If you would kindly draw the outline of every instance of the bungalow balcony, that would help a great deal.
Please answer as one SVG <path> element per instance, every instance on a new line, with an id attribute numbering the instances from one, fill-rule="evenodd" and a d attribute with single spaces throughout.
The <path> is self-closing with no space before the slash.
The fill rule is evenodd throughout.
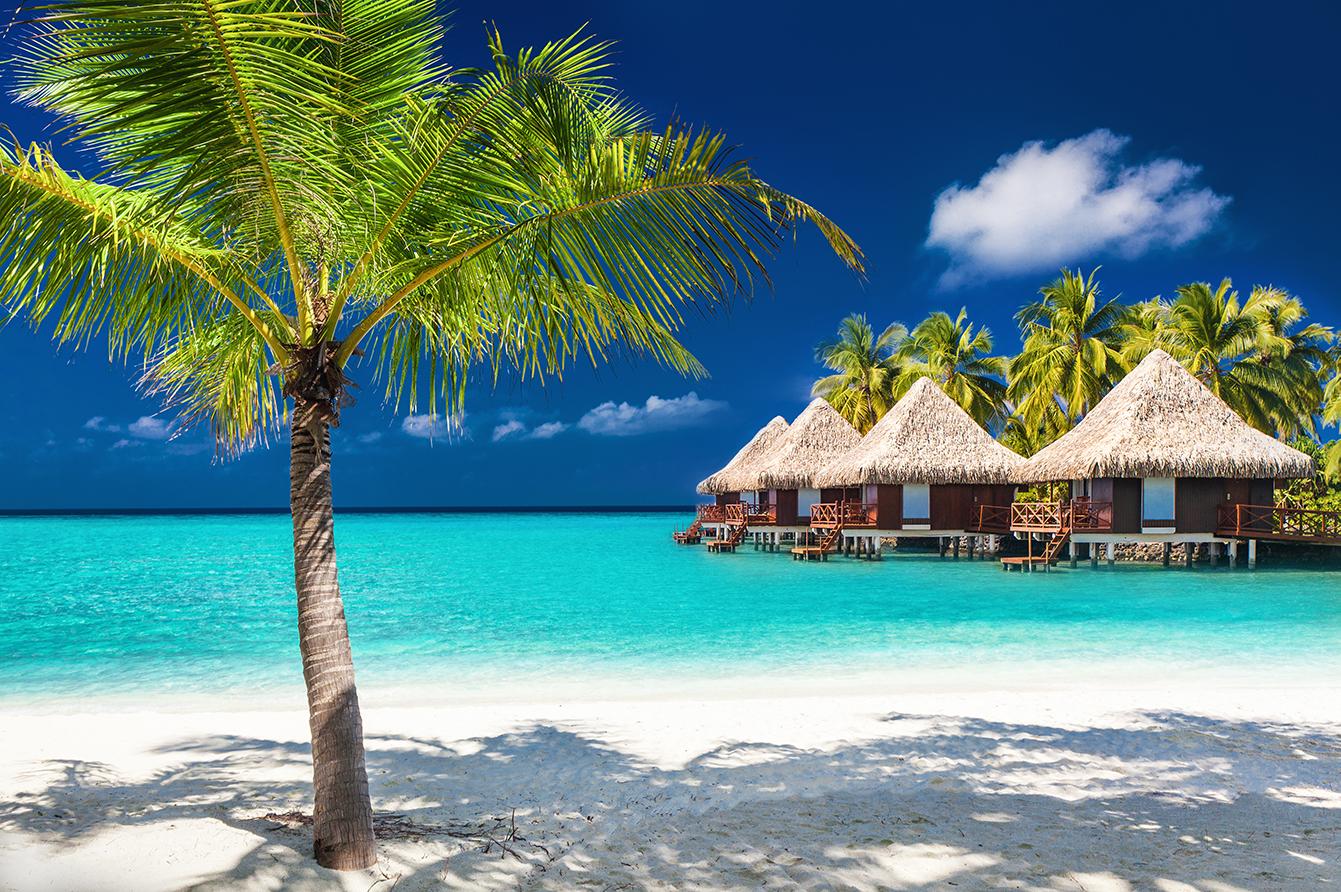
<path id="1" fill-rule="evenodd" d="M 1341 512 L 1307 509 L 1287 506 L 1240 504 L 1218 506 L 1217 535 L 1230 538 L 1265 539 L 1334 545 L 1341 544 Z"/>
<path id="2" fill-rule="evenodd" d="M 725 507 L 725 523 L 731 526 L 744 526 L 773 525 L 777 523 L 777 505 L 766 503 L 753 504 L 744 502 L 728 503 Z"/>
<path id="3" fill-rule="evenodd" d="M 726 505 L 718 504 L 700 504 L 697 509 L 697 518 L 700 523 L 709 524 L 717 524 L 725 522 Z"/>
<path id="4" fill-rule="evenodd" d="M 815 529 L 875 528 L 877 524 L 877 504 L 871 503 L 842 501 L 830 503 L 821 503 L 811 506 L 810 526 Z"/>
<path id="5" fill-rule="evenodd" d="M 1086 498 L 1076 498 L 1066 501 L 1042 502 L 1016 502 L 1009 507 L 1009 531 L 1054 533 L 1066 530 L 1077 532 L 1110 532 L 1113 528 L 1113 503 L 1109 501 L 1099 501 Z M 996 506 L 983 506 L 983 515 L 990 515 L 992 522 L 999 525 L 1003 518 L 1003 508 Z"/>

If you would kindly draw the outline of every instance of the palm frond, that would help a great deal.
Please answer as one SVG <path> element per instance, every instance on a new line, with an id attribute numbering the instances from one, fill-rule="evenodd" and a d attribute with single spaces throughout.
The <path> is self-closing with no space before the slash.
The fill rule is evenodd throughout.
<path id="1" fill-rule="evenodd" d="M 220 451 L 231 455 L 265 442 L 281 428 L 286 415 L 277 376 L 271 373 L 265 345 L 257 330 L 240 314 L 234 311 L 200 321 L 176 334 L 148 363 L 140 384 L 148 394 L 163 397 L 166 407 L 177 410 L 184 431 L 198 424 L 207 424 Z"/>
<path id="2" fill-rule="evenodd" d="M 0 300 L 9 314 L 39 326 L 55 313 L 54 335 L 58 342 L 86 343 L 93 337 L 105 334 L 112 356 L 123 357 L 138 349 L 146 356 L 181 329 L 220 312 L 227 304 L 252 322 L 278 356 L 284 355 L 279 333 L 286 324 L 282 318 L 250 306 L 239 293 L 246 282 L 231 251 L 209 244 L 190 223 L 163 214 L 152 197 L 66 173 L 41 146 L 19 147 L 0 145 L 0 218 L 5 221 L 0 240 Z"/>
<path id="3" fill-rule="evenodd" d="M 756 178 L 746 163 L 732 159 L 721 135 L 669 129 L 659 134 L 648 133 L 591 146 L 582 165 L 570 168 L 549 158 L 512 159 L 508 173 L 520 191 L 506 205 L 494 199 L 490 210 L 499 221 L 483 231 L 451 227 L 450 220 L 462 216 L 461 208 L 443 209 L 448 222 L 426 246 L 433 258 L 363 318 L 344 341 L 338 359 L 345 362 L 363 337 L 415 290 L 446 277 L 470 277 L 481 266 L 486 281 L 514 280 L 523 292 L 542 280 L 589 284 L 627 300 L 669 328 L 679 324 L 681 307 L 691 303 L 717 304 L 735 292 L 751 290 L 755 277 L 769 281 L 764 263 L 784 235 L 800 222 L 814 222 L 841 258 L 859 270 L 862 252 L 848 236 L 811 207 L 781 194 Z M 477 218 L 480 210 L 470 207 L 465 212 Z"/>

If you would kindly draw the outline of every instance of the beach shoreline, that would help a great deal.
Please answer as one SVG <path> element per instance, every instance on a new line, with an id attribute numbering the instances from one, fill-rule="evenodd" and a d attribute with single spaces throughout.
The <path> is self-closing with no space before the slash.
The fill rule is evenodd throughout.
<path id="1" fill-rule="evenodd" d="M 310 810 L 308 728 L 300 697 L 257 710 L 205 698 L 189 709 L 138 709 L 90 704 L 52 714 L 0 703 L 0 765 L 4 765 L 0 889 L 209 889 L 366 889 L 379 880 L 396 888 L 735 888 L 827 884 L 840 888 L 919 888 L 951 881 L 961 888 L 1204 890 L 1313 887 L 1341 879 L 1341 686 L 1281 678 L 1265 686 L 1211 685 L 1172 675 L 1164 685 L 1082 682 L 1041 688 L 1011 687 L 1008 679 L 980 672 L 978 688 L 795 691 L 746 697 L 718 687 L 717 696 L 685 698 L 651 684 L 641 698 L 536 699 L 389 705 L 386 692 L 370 687 L 362 697 L 374 809 L 432 831 L 421 837 L 393 827 L 382 834 L 378 869 L 348 874 L 324 872 L 308 859 L 306 834 L 264 816 Z M 517 843 L 484 851 L 491 827 Z"/>

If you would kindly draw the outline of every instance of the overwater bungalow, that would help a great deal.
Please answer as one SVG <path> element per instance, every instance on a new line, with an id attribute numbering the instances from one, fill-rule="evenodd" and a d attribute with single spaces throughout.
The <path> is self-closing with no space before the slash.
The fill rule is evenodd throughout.
<path id="1" fill-rule="evenodd" d="M 698 542 L 702 531 L 716 534 L 724 530 L 729 507 L 747 503 L 756 504 L 760 501 L 757 492 L 745 492 L 745 488 L 753 485 L 752 467 L 765 458 L 789 428 L 787 421 L 780 416 L 775 416 L 750 439 L 725 466 L 698 484 L 697 490 L 700 494 L 714 496 L 713 503 L 699 505 L 696 518 L 689 528 L 676 534 L 676 541 L 688 543 Z M 745 509 L 731 508 L 733 515 L 743 514 Z M 768 501 L 766 492 L 763 502 Z"/>
<path id="2" fill-rule="evenodd" d="M 784 434 L 756 459 L 745 463 L 726 481 L 744 491 L 755 490 L 756 500 L 734 509 L 728 507 L 726 521 L 730 532 L 723 544 L 708 543 L 717 550 L 731 550 L 751 535 L 760 543 L 774 549 L 784 540 L 796 540 L 811 534 L 810 517 L 812 506 L 828 501 L 842 500 L 847 494 L 843 489 L 821 489 L 814 480 L 818 470 L 859 443 L 862 436 L 824 399 L 815 399 L 792 422 Z"/>
<path id="3" fill-rule="evenodd" d="M 827 546 L 877 556 L 882 537 L 934 537 L 958 549 L 959 538 L 970 533 L 973 546 L 983 537 L 1007 531 L 1006 516 L 983 509 L 1011 504 L 1025 460 L 995 440 L 930 378 L 920 378 L 856 446 L 821 469 L 817 481 L 829 491 L 841 489 L 855 496 L 845 502 L 834 501 L 816 507 L 811 517 L 812 526 L 824 530 Z"/>
<path id="4" fill-rule="evenodd" d="M 1049 535 L 1045 557 L 1055 560 L 1065 544 L 1074 562 L 1077 544 L 1085 547 L 1092 562 L 1098 562 L 1100 548 L 1111 563 L 1117 542 L 1164 542 L 1166 564 L 1172 544 L 1193 543 L 1236 554 L 1238 542 L 1247 540 L 1249 563 L 1255 563 L 1257 538 L 1328 541 L 1327 513 L 1275 507 L 1275 487 L 1278 480 L 1312 476 L 1312 458 L 1253 428 L 1166 352 L 1157 349 L 1143 360 L 1071 430 L 1025 463 L 1022 481 L 1069 484 L 1069 501 L 1014 504 L 1011 528 L 1027 533 Z"/>

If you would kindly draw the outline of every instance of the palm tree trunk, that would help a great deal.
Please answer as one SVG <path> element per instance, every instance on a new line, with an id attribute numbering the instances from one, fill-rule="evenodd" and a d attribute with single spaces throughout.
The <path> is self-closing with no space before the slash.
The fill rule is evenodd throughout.
<path id="1" fill-rule="evenodd" d="M 295 400 L 291 440 L 291 504 L 300 647 L 309 708 L 314 778 L 314 855 L 321 866 L 341 870 L 364 869 L 377 862 L 364 752 L 362 727 L 350 644 L 338 581 L 331 491 L 329 428 L 313 401 Z"/>

